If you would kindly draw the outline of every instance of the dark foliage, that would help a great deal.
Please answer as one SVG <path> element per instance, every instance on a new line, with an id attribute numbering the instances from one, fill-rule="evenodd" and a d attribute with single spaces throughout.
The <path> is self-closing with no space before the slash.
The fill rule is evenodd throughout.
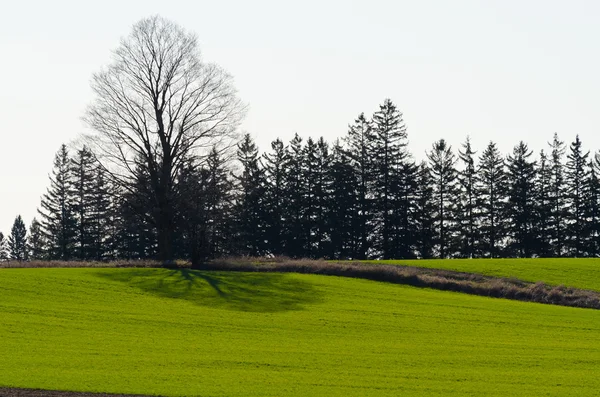
<path id="1" fill-rule="evenodd" d="M 15 219 L 11 231 L 11 233 L 8 239 L 8 247 L 11 260 L 22 261 L 28 259 L 27 238 L 27 230 L 22 218 L 19 214 Z"/>
<path id="2" fill-rule="evenodd" d="M 457 179 L 457 173 L 455 168 L 456 158 L 452 151 L 451 147 L 443 138 L 433 144 L 431 151 L 427 154 L 431 171 L 431 181 L 433 192 L 433 197 L 435 204 L 434 214 L 435 242 L 435 251 L 438 257 L 443 258 L 454 256 L 456 240 L 456 217 L 458 192 Z"/>
<path id="3" fill-rule="evenodd" d="M 47 259 L 60 260 L 69 260 L 74 258 L 75 252 L 75 240 L 77 228 L 74 205 L 74 188 L 71 161 L 66 145 L 62 145 L 55 157 L 53 170 L 50 180 L 50 186 L 46 194 L 42 197 L 40 213 L 41 219 L 41 229 L 46 242 L 45 255 Z"/>
<path id="4" fill-rule="evenodd" d="M 0 232 L 0 261 L 3 261 L 9 259 L 8 242 L 6 238 L 3 233 Z"/>
<path id="5" fill-rule="evenodd" d="M 590 156 L 577 136 L 568 149 L 555 133 L 547 154 L 543 149 L 536 159 L 524 141 L 515 146 L 511 154 L 504 158 L 493 141 L 478 155 L 468 138 L 456 154 L 447 140 L 439 139 L 426 154 L 428 161 L 417 165 L 408 151 L 408 134 L 400 111 L 387 99 L 369 120 L 363 113 L 350 125 L 346 136 L 330 145 L 323 138 L 303 140 L 297 133 L 287 144 L 277 138 L 263 155 L 248 133 L 238 144 L 236 154 L 213 147 L 202 156 L 189 156 L 178 162 L 169 196 L 171 214 L 161 216 L 146 160 L 141 158 L 130 165 L 133 178 L 123 185 L 100 165 L 93 153 L 85 147 L 75 152 L 73 159 L 63 144 L 56 156 L 48 190 L 41 200 L 40 221 L 32 221 L 26 254 L 37 260 L 75 260 L 158 259 L 160 251 L 158 222 L 167 219 L 175 225 L 169 244 L 173 257 L 200 263 L 213 258 L 238 255 L 283 255 L 293 258 L 360 259 L 392 258 L 549 257 L 563 256 L 594 257 L 600 255 L 600 164 L 597 156 Z"/>
<path id="6" fill-rule="evenodd" d="M 506 256 L 527 257 L 531 257 L 535 243 L 534 223 L 535 221 L 535 171 L 536 163 L 530 160 L 532 153 L 524 142 L 521 141 L 513 150 L 512 154 L 508 156 L 507 163 L 507 198 L 506 217 L 508 221 L 506 227 L 507 233 L 510 238 L 506 250 Z"/>

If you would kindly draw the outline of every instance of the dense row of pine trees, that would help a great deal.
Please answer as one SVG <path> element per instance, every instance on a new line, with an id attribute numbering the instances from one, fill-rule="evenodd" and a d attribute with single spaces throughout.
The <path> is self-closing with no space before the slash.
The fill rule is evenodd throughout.
<path id="1" fill-rule="evenodd" d="M 556 134 L 547 151 L 542 150 L 537 158 L 523 141 L 507 156 L 503 156 L 492 141 L 479 155 L 467 139 L 456 153 L 444 139 L 434 142 L 425 162 L 416 163 L 407 148 L 407 134 L 401 114 L 390 100 L 386 100 L 370 119 L 362 113 L 350 127 L 344 138 L 329 145 L 323 138 L 304 140 L 297 135 L 286 145 L 279 139 L 272 142 L 270 151 L 261 154 L 249 135 L 244 136 L 237 149 L 237 163 L 233 170 L 216 149 L 203 159 L 190 160 L 177 173 L 178 188 L 173 198 L 177 218 L 174 246 L 178 257 L 197 260 L 224 255 L 287 255 L 291 257 L 332 258 L 398 258 L 598 256 L 600 249 L 600 161 L 584 150 L 578 137 L 567 147 Z M 101 260 L 119 258 L 153 258 L 156 254 L 156 234 L 151 215 L 155 207 L 146 193 L 148 176 L 141 165 L 135 170 L 138 183 L 132 188 L 117 187 L 85 146 L 71 156 L 64 144 L 57 154 L 48 192 L 42 199 L 38 220 L 32 222 L 26 244 L 14 251 L 15 240 L 25 241 L 25 225 L 12 227 L 10 251 L 0 235 L 0 256 L 9 251 L 14 258 Z"/>

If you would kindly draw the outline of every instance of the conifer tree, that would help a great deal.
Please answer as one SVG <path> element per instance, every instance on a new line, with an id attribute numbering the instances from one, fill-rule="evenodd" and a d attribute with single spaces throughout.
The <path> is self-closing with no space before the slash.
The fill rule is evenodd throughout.
<path id="1" fill-rule="evenodd" d="M 550 183 L 552 176 L 552 170 L 547 156 L 544 150 L 540 150 L 539 161 L 536 171 L 535 190 L 535 200 L 534 223 L 535 239 L 534 250 L 536 255 L 540 257 L 548 257 L 552 256 L 553 250 L 551 246 L 551 228 L 550 219 L 552 208 L 550 193 L 551 188 Z"/>
<path id="2" fill-rule="evenodd" d="M 9 260 L 8 242 L 3 233 L 1 231 L 0 234 L 0 261 Z"/>
<path id="3" fill-rule="evenodd" d="M 63 144 L 55 157 L 54 166 L 47 193 L 43 195 L 39 212 L 41 219 L 41 226 L 44 237 L 48 244 L 47 258 L 53 260 L 69 260 L 73 258 L 74 254 L 74 242 L 76 234 L 76 223 L 73 205 L 73 186 L 71 168 L 71 163 L 66 145 Z"/>
<path id="4" fill-rule="evenodd" d="M 456 202 L 457 194 L 457 172 L 455 168 L 456 159 L 451 147 L 443 138 L 433 144 L 431 151 L 427 153 L 432 180 L 432 185 L 435 203 L 434 222 L 436 234 L 435 242 L 437 254 L 442 258 L 446 258 L 452 256 L 454 252 Z"/>
<path id="5" fill-rule="evenodd" d="M 96 166 L 93 170 L 93 177 L 87 197 L 87 212 L 86 216 L 87 230 L 87 246 L 88 257 L 95 260 L 101 260 L 109 258 L 113 255 L 114 238 L 115 216 L 116 209 L 113 194 L 115 189 L 111 184 L 107 174 L 103 168 Z"/>
<path id="6" fill-rule="evenodd" d="M 217 148 L 213 147 L 200 170 L 195 191 L 191 200 L 185 200 L 190 210 L 189 221 L 185 221 L 187 227 L 193 226 L 191 240 L 197 244 L 191 255 L 193 264 L 202 260 L 230 254 L 234 252 L 235 247 L 230 238 L 235 232 L 232 221 L 233 195 L 233 189 L 232 182 L 228 176 L 228 170 L 225 162 Z"/>
<path id="7" fill-rule="evenodd" d="M 150 176 L 143 161 L 139 159 L 135 165 L 134 171 L 136 182 L 133 186 L 115 186 L 114 189 L 120 193 L 114 203 L 115 209 L 115 217 L 113 221 L 117 224 L 116 243 L 113 249 L 116 256 L 125 259 L 141 259 L 154 258 L 157 251 L 157 238 L 156 227 L 154 223 L 156 206 L 152 204 L 151 186 L 149 182 Z"/>
<path id="8" fill-rule="evenodd" d="M 532 257 L 535 239 L 534 223 L 535 205 L 535 189 L 536 163 L 530 159 L 533 153 L 522 140 L 518 145 L 514 147 L 512 155 L 509 155 L 507 161 L 507 186 L 508 204 L 506 208 L 506 217 L 509 221 L 507 227 L 507 231 L 511 238 L 510 243 L 507 248 L 507 254 L 512 256 L 523 257 Z"/>
<path id="9" fill-rule="evenodd" d="M 329 213 L 329 222 L 331 233 L 331 241 L 329 257 L 337 259 L 351 259 L 369 257 L 370 251 L 365 252 L 362 237 L 353 233 L 360 228 L 361 220 L 355 215 L 359 213 L 360 204 L 357 199 L 356 188 L 360 185 L 351 159 L 338 140 L 333 145 L 330 171 L 331 185 L 331 209 Z"/>
<path id="10" fill-rule="evenodd" d="M 305 162 L 302 140 L 297 133 L 288 146 L 285 165 L 286 175 L 284 182 L 285 210 L 283 219 L 285 240 L 285 254 L 295 258 L 304 256 L 304 249 L 307 240 L 306 231 L 304 227 L 304 210 L 306 193 L 306 182 L 303 177 L 304 173 L 303 166 Z"/>
<path id="11" fill-rule="evenodd" d="M 460 191 L 459 196 L 457 218 L 460 246 L 460 256 L 471 258 L 478 255 L 477 249 L 479 241 L 478 230 L 479 206 L 480 202 L 478 192 L 476 185 L 477 172 L 474 155 L 477 153 L 473 151 L 469 136 L 463 144 L 458 156 L 461 164 L 461 169 L 458 174 L 458 179 Z"/>
<path id="12" fill-rule="evenodd" d="M 177 237 L 174 241 L 174 250 L 180 258 L 190 259 L 193 265 L 197 266 L 210 257 L 210 246 L 207 233 L 207 213 L 206 208 L 208 204 L 207 189 L 208 181 L 208 173 L 206 168 L 201 167 L 197 160 L 189 158 L 183 164 L 178 173 L 177 179 L 178 183 L 177 198 L 176 233 Z"/>
<path id="13" fill-rule="evenodd" d="M 366 119 L 364 113 L 361 113 L 355 121 L 354 124 L 349 126 L 348 133 L 344 140 L 346 148 L 344 152 L 350 161 L 355 177 L 357 181 L 356 192 L 358 202 L 356 218 L 356 229 L 353 233 L 359 237 L 360 246 L 356 250 L 355 258 L 360 259 L 366 259 L 369 250 L 372 244 L 374 201 L 373 193 L 374 185 L 374 174 L 373 145 L 375 138 L 372 122 Z"/>
<path id="14" fill-rule="evenodd" d="M 15 219 L 11 231 L 11 233 L 8 239 L 8 245 L 10 257 L 11 259 L 19 261 L 28 260 L 27 239 L 27 230 L 22 218 L 19 214 Z"/>
<path id="15" fill-rule="evenodd" d="M 302 221 L 302 229 L 305 236 L 305 244 L 302 248 L 302 256 L 312 258 L 316 256 L 317 222 L 318 224 L 317 213 L 317 201 L 316 194 L 319 177 L 317 159 L 317 146 L 315 141 L 310 136 L 303 148 L 302 160 L 303 158 L 302 171 L 302 177 L 305 183 L 304 195 L 302 199 L 302 209 L 301 213 Z"/>
<path id="16" fill-rule="evenodd" d="M 259 168 L 259 160 L 258 149 L 249 134 L 245 134 L 244 138 L 238 146 L 237 157 L 242 166 L 241 174 L 236 176 L 238 185 L 239 195 L 236 205 L 236 212 L 238 215 L 238 235 L 241 254 L 257 256 L 265 252 L 264 213 L 264 190 L 265 188 L 263 171 Z"/>
<path id="17" fill-rule="evenodd" d="M 584 246 L 586 222 L 585 216 L 584 185 L 588 177 L 588 169 L 587 167 L 589 152 L 583 153 L 582 144 L 577 134 L 575 141 L 571 145 L 567 157 L 567 161 L 565 171 L 566 180 L 565 193 L 565 212 L 567 237 L 565 240 L 569 248 L 570 254 L 576 257 L 580 257 L 585 249 Z"/>
<path id="18" fill-rule="evenodd" d="M 192 264 L 198 265 L 209 259 L 224 255 L 238 254 L 237 250 L 244 254 L 249 254 L 243 250 L 245 241 L 238 241 L 237 237 L 242 233 L 241 225 L 234 225 L 232 219 L 233 193 L 233 183 L 229 177 L 229 170 L 220 150 L 215 145 L 201 162 L 191 157 L 185 162 L 177 178 L 178 184 L 176 208 L 177 208 L 177 230 L 178 237 L 175 241 L 174 248 L 180 258 L 191 259 Z"/>
<path id="19" fill-rule="evenodd" d="M 303 178 L 305 186 L 301 215 L 302 216 L 303 234 L 306 236 L 303 251 L 305 257 L 318 258 L 323 256 L 330 237 L 328 230 L 327 213 L 329 209 L 330 183 L 329 167 L 331 162 L 328 145 L 322 137 L 317 142 L 309 137 L 303 149 Z"/>
<path id="20" fill-rule="evenodd" d="M 374 137 L 372 149 L 372 156 L 374 163 L 374 185 L 375 207 L 376 212 L 374 234 L 375 238 L 374 245 L 382 258 L 388 259 L 393 257 L 394 219 L 395 200 L 397 196 L 400 185 L 403 181 L 399 174 L 408 156 L 406 148 L 407 142 L 406 128 L 401 114 L 391 100 L 386 99 L 379 109 L 373 116 L 373 129 Z"/>
<path id="21" fill-rule="evenodd" d="M 565 221 L 566 214 L 565 211 L 565 192 L 564 169 L 562 161 L 565 151 L 565 147 L 564 142 L 560 140 L 556 132 L 550 145 L 551 150 L 550 161 L 551 178 L 550 179 L 550 190 L 549 195 L 551 208 L 550 215 L 551 235 L 552 233 L 551 245 L 553 248 L 553 256 L 558 257 L 564 255 L 566 226 Z"/>
<path id="22" fill-rule="evenodd" d="M 209 208 L 211 199 L 210 184 L 210 173 L 206 164 L 201 165 L 197 159 L 188 158 L 179 171 L 177 178 L 178 184 L 177 196 L 178 200 L 176 204 L 177 211 L 176 220 L 177 227 L 176 231 L 177 237 L 174 242 L 174 250 L 180 258 L 190 259 L 193 265 L 197 266 L 212 257 L 209 227 Z M 215 151 L 214 147 L 209 156 L 212 157 Z"/>
<path id="23" fill-rule="evenodd" d="M 600 254 L 600 194 L 599 159 L 597 154 L 587 165 L 588 169 L 586 180 L 584 182 L 584 216 L 585 256 L 598 257 Z"/>
<path id="24" fill-rule="evenodd" d="M 501 254 L 501 244 L 505 234 L 505 223 L 504 218 L 506 186 L 505 165 L 504 160 L 497 148 L 495 143 L 490 142 L 485 150 L 480 157 L 479 161 L 478 178 L 477 184 L 481 201 L 481 225 L 480 229 L 482 250 L 483 255 L 489 257 L 499 257 Z"/>
<path id="25" fill-rule="evenodd" d="M 415 194 L 415 225 L 416 229 L 415 248 L 417 254 L 419 258 L 426 259 L 433 258 L 434 254 L 434 243 L 436 236 L 434 215 L 436 208 L 433 187 L 433 183 L 430 170 L 426 162 L 421 162 L 418 168 L 416 189 Z"/>
<path id="26" fill-rule="evenodd" d="M 317 142 L 315 165 L 315 172 L 317 176 L 314 190 L 315 194 L 315 214 L 316 218 L 314 224 L 315 232 L 314 245 L 314 257 L 321 258 L 327 255 L 331 241 L 331 234 L 329 221 L 329 214 L 332 205 L 336 205 L 331 200 L 331 196 L 332 184 L 330 171 L 332 159 L 328 143 L 321 136 Z"/>
<path id="27" fill-rule="evenodd" d="M 414 192 L 416 188 L 418 167 L 413 161 L 406 159 L 404 161 L 397 164 L 392 200 L 392 214 L 391 218 L 392 226 L 392 233 L 391 256 L 395 258 L 406 259 L 415 258 L 414 248 L 416 236 L 416 229 L 414 221 Z"/>
<path id="28" fill-rule="evenodd" d="M 277 139 L 271 143 L 271 153 L 264 153 L 261 164 L 265 174 L 265 186 L 266 238 L 273 254 L 280 255 L 283 253 L 285 244 L 283 219 L 285 211 L 285 183 L 287 172 L 286 166 L 287 158 L 287 150 L 281 139 Z"/>
<path id="29" fill-rule="evenodd" d="M 130 193 L 126 193 L 119 199 L 119 222 L 117 236 L 117 245 L 115 248 L 116 256 L 125 259 L 147 259 L 154 258 L 157 250 L 156 241 L 156 234 L 153 225 L 147 220 L 146 216 L 140 216 L 140 213 L 136 209 L 139 205 L 138 198 Z"/>
<path id="30" fill-rule="evenodd" d="M 92 222 L 91 206 L 95 189 L 96 163 L 94 155 L 88 148 L 84 146 L 75 155 L 71 160 L 71 167 L 73 187 L 73 198 L 71 203 L 74 211 L 76 224 L 75 247 L 77 258 L 81 260 L 87 260 L 92 258 Z"/>
<path id="31" fill-rule="evenodd" d="M 28 242 L 29 258 L 32 260 L 40 260 L 45 259 L 46 249 L 46 244 L 42 230 L 41 225 L 38 220 L 34 217 L 30 225 L 28 238 Z"/>
<path id="32" fill-rule="evenodd" d="M 208 227 L 211 245 L 211 256 L 214 257 L 221 255 L 231 254 L 231 246 L 230 237 L 232 233 L 233 183 L 229 177 L 227 164 L 221 154 L 214 148 L 207 160 L 207 168 L 209 176 L 208 183 L 208 201 L 207 206 L 209 227 Z"/>

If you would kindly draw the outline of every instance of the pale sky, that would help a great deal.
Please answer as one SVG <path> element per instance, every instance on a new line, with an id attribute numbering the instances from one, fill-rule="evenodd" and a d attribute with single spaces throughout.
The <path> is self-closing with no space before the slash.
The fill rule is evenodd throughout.
<path id="1" fill-rule="evenodd" d="M 8 234 L 15 216 L 20 213 L 29 226 L 47 186 L 53 158 L 61 143 L 70 143 L 86 130 L 80 116 L 91 99 L 90 75 L 110 62 L 111 52 L 139 19 L 159 13 L 198 35 L 205 60 L 219 64 L 233 75 L 240 96 L 250 107 L 242 129 L 252 134 L 263 151 L 278 136 L 287 142 L 296 131 L 303 137 L 323 135 L 329 142 L 345 134 L 348 126 L 361 111 L 371 115 L 386 98 L 391 98 L 403 113 L 408 129 L 410 151 L 420 160 L 436 139 L 446 138 L 456 149 L 469 134 L 477 151 L 493 139 L 505 155 L 523 138 L 537 153 L 556 132 L 569 143 L 578 133 L 589 151 L 600 150 L 600 48 L 600 1 L 503 0 L 468 1 L 454 0 L 284 1 L 278 0 L 144 1 L 25 1 L 0 0 L 0 231 Z"/>

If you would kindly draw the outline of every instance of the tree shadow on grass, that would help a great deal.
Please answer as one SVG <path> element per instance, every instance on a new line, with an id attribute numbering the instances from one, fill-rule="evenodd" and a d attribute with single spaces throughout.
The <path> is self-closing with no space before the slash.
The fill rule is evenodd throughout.
<path id="1" fill-rule="evenodd" d="M 308 282 L 296 279 L 290 274 L 263 273 L 218 272 L 182 269 L 111 269 L 111 271 L 104 271 L 98 272 L 98 276 L 109 280 L 122 282 L 134 288 L 162 297 L 186 300 L 202 306 L 219 307 L 231 310 L 251 312 L 276 312 L 294 310 L 302 310 L 306 304 L 316 303 L 321 300 L 322 294 Z"/>

